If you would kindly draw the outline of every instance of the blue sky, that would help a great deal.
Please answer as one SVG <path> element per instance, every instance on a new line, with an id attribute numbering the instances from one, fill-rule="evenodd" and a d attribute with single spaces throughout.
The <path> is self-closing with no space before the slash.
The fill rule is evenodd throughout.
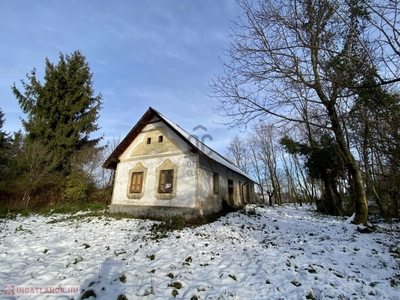
<path id="1" fill-rule="evenodd" d="M 46 57 L 54 63 L 58 62 L 59 53 L 69 54 L 78 49 L 87 57 L 93 76 L 95 94 L 102 93 L 104 102 L 98 122 L 101 128 L 96 135 L 104 135 L 105 140 L 122 139 L 136 123 L 150 105 L 189 132 L 201 136 L 202 132 L 192 132 L 197 125 L 207 127 L 207 133 L 213 137 L 213 141 L 205 140 L 209 146 L 222 153 L 226 153 L 226 148 L 231 138 L 237 133 L 220 124 L 223 120 L 211 109 L 217 105 L 216 100 L 208 97 L 209 83 L 214 74 L 219 74 L 223 71 L 218 59 L 229 46 L 230 41 L 227 31 L 230 22 L 240 14 L 240 9 L 234 0 L 192 0 L 72 1 L 36 1 L 0 1 L 0 107 L 4 112 L 6 121 L 3 129 L 9 132 L 17 131 L 22 127 L 20 117 L 25 118 L 10 88 L 14 81 L 20 88 L 19 81 L 35 67 L 39 78 L 43 78 Z"/>

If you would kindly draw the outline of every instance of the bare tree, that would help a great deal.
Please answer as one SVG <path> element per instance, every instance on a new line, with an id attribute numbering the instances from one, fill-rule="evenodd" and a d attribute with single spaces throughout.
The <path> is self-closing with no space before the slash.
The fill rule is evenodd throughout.
<path id="1" fill-rule="evenodd" d="M 373 34 L 371 34 L 369 43 L 373 45 L 377 54 L 376 61 L 379 78 L 379 85 L 391 84 L 396 82 L 400 82 L 400 1 L 398 0 L 383 1 L 377 0 L 362 0 L 362 2 L 368 10 L 370 16 L 369 21 Z"/>
<path id="2" fill-rule="evenodd" d="M 55 172 L 55 169 L 60 161 L 49 151 L 49 147 L 37 140 L 35 141 L 29 141 L 25 138 L 21 144 L 21 149 L 13 153 L 16 155 L 16 163 L 15 167 L 19 173 L 15 183 L 16 188 L 21 194 L 21 201 L 24 207 L 28 207 L 32 198 L 36 194 L 40 194 L 40 190 L 50 190 L 59 183 L 60 179 L 59 172 Z M 42 199 L 41 201 L 45 202 L 49 199 Z M 13 205 L 18 205 L 18 203 L 13 203 Z M 44 198 L 43 193 L 41 198 Z"/>
<path id="3" fill-rule="evenodd" d="M 245 139 L 240 138 L 237 134 L 235 137 L 233 137 L 228 146 L 228 151 L 227 155 L 230 160 L 240 169 L 247 174 L 249 170 L 248 168 L 249 152 Z"/>
<path id="4" fill-rule="evenodd" d="M 304 0 L 261 0 L 254 4 L 243 0 L 237 0 L 244 13 L 231 27 L 232 46 L 226 53 L 226 60 L 221 60 L 225 71 L 224 75 L 216 76 L 211 83 L 212 93 L 220 102 L 216 111 L 231 120 L 228 125 L 235 126 L 246 124 L 258 117 L 274 116 L 288 122 L 303 123 L 313 127 L 322 127 L 333 132 L 351 178 L 355 202 L 355 217 L 353 222 L 367 224 L 368 209 L 362 174 L 345 138 L 343 118 L 352 102 L 352 91 L 348 89 L 349 82 L 353 84 L 362 81 L 362 73 L 371 73 L 373 68 L 370 52 L 360 42 L 363 38 L 362 33 L 365 28 L 362 8 L 352 1 Z M 305 120 L 298 109 L 310 106 L 316 114 L 314 119 L 310 116 Z M 295 91 L 305 90 L 308 98 L 300 97 Z M 319 120 L 320 115 L 326 122 L 322 124 Z"/>
<path id="5" fill-rule="evenodd" d="M 266 168 L 262 162 L 259 158 L 259 150 L 257 141 L 257 137 L 255 135 L 251 135 L 247 138 L 247 142 L 249 146 L 249 166 L 251 175 L 253 175 L 257 183 L 260 194 L 260 199 L 265 204 L 265 193 L 267 177 L 266 172 Z"/>
<path id="6" fill-rule="evenodd" d="M 265 181 L 267 193 L 269 197 L 269 201 L 271 206 L 272 195 L 275 194 L 276 203 L 281 204 L 281 192 L 280 181 L 278 175 L 278 166 L 277 149 L 276 149 L 279 138 L 277 138 L 277 134 L 279 134 L 273 123 L 266 123 L 262 122 L 254 126 L 253 128 L 256 138 L 259 154 L 259 160 L 265 166 L 266 179 Z"/>

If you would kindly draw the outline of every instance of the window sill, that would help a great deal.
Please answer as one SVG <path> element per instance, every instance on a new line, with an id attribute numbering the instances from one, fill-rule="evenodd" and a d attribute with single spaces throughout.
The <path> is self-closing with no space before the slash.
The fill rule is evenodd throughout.
<path id="1" fill-rule="evenodd" d="M 130 199 L 140 199 L 143 195 L 143 193 L 130 193 L 126 195 L 128 196 L 127 197 Z"/>
<path id="2" fill-rule="evenodd" d="M 173 200 L 171 199 L 175 198 L 176 194 L 174 193 L 156 193 L 155 196 L 158 200 Z"/>

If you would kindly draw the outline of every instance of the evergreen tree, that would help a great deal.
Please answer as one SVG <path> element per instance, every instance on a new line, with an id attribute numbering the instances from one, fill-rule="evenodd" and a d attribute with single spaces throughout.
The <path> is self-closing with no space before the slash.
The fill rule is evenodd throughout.
<path id="1" fill-rule="evenodd" d="M 53 64 L 46 57 L 45 64 L 45 75 L 43 84 L 36 78 L 36 70 L 34 69 L 27 76 L 28 82 L 21 80 L 23 91 L 18 90 L 14 82 L 12 90 L 17 99 L 22 110 L 27 115 L 27 119 L 22 121 L 29 140 L 39 140 L 47 147 L 53 151 L 52 155 L 58 158 L 59 163 L 56 169 L 68 176 L 71 170 L 71 157 L 79 151 L 89 147 L 95 147 L 101 138 L 90 139 L 90 134 L 99 129 L 97 122 L 102 102 L 102 94 L 94 95 L 92 77 L 88 63 L 80 51 L 76 51 L 69 55 L 60 54 L 58 64 Z"/>
<path id="2" fill-rule="evenodd" d="M 7 133 L 3 131 L 3 126 L 5 121 L 4 117 L 4 113 L 2 111 L 0 107 L 0 150 L 1 150 L 5 149 L 8 143 L 9 137 L 8 139 L 8 134 L 5 134 Z"/>
<path id="3" fill-rule="evenodd" d="M 9 177 L 9 171 L 10 167 L 9 166 L 10 160 L 12 156 L 11 149 L 11 145 L 12 141 L 10 135 L 3 130 L 3 126 L 5 121 L 4 114 L 0 107 L 0 206 L 2 206 L 2 202 L 7 198 L 6 194 L 6 189 L 7 185 L 6 182 Z"/>
<path id="4" fill-rule="evenodd" d="M 322 181 L 324 185 L 324 193 L 321 200 L 317 202 L 317 208 L 319 212 L 335 215 L 339 215 L 343 214 L 341 195 L 338 190 L 338 182 L 340 178 L 345 178 L 346 172 L 345 165 L 340 155 L 340 151 L 334 139 L 327 134 L 323 134 L 320 138 L 320 141 L 312 141 L 310 145 L 297 142 L 288 137 L 281 138 L 281 143 L 289 154 L 299 154 L 305 157 L 305 166 L 311 178 L 318 179 Z"/>
<path id="5" fill-rule="evenodd" d="M 355 102 L 349 114 L 348 123 L 354 147 L 358 149 L 366 180 L 366 190 L 370 199 L 374 200 L 381 216 L 390 218 L 391 217 L 400 217 L 400 102 L 400 94 L 394 90 L 385 87 L 379 84 L 379 79 L 377 74 L 370 74 L 364 81 L 362 86 L 356 90 L 357 93 Z"/>
<path id="6" fill-rule="evenodd" d="M 2 130 L 5 121 L 4 116 L 4 114 L 0 107 L 0 185 L 2 184 L 1 183 L 4 179 L 6 164 L 7 153 L 6 152 L 9 145 L 9 138 L 7 134 Z"/>

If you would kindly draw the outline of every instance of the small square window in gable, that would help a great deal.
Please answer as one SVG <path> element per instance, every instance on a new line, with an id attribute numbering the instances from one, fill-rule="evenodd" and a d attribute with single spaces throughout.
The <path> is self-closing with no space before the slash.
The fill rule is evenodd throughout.
<path id="1" fill-rule="evenodd" d="M 158 142 L 161 143 L 163 142 L 163 137 L 161 134 L 158 138 Z"/>
<path id="2" fill-rule="evenodd" d="M 149 138 L 151 137 L 147 138 L 147 144 L 151 144 L 151 138 Z"/>

